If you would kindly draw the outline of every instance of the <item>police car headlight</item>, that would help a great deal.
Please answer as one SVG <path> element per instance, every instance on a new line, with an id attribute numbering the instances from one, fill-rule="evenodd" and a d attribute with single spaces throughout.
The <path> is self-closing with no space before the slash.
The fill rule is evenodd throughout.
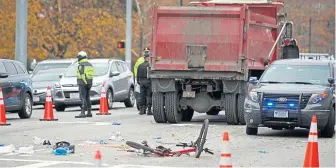
<path id="1" fill-rule="evenodd" d="M 252 91 L 250 92 L 249 92 L 248 96 L 250 100 L 252 100 L 254 102 L 258 102 L 259 100 L 259 96 L 257 92 L 253 91 Z"/>
<path id="2" fill-rule="evenodd" d="M 317 104 L 321 102 L 328 97 L 328 94 L 324 93 L 320 94 L 312 94 L 312 95 L 309 100 L 308 103 L 309 104 Z"/>

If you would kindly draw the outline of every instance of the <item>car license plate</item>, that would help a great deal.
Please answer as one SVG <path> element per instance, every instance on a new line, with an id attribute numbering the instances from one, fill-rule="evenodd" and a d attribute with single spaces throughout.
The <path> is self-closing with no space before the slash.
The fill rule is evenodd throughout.
<path id="1" fill-rule="evenodd" d="M 276 110 L 274 112 L 274 117 L 277 118 L 288 118 L 288 111 L 282 110 L 284 111 L 280 111 Z"/>
<path id="2" fill-rule="evenodd" d="M 189 97 L 194 98 L 195 96 L 195 91 L 183 91 L 183 97 Z"/>
<path id="3" fill-rule="evenodd" d="M 40 98 L 38 97 L 33 97 L 33 101 L 36 102 L 40 101 Z"/>
<path id="4" fill-rule="evenodd" d="M 79 98 L 79 93 L 70 93 L 70 98 L 80 99 Z"/>

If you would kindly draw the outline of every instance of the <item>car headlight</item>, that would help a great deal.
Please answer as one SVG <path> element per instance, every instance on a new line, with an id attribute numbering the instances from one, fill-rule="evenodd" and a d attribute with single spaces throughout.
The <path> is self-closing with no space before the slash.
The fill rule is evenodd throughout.
<path id="1" fill-rule="evenodd" d="M 46 93 L 47 89 L 32 89 L 35 91 L 33 92 L 39 94 L 42 93 Z"/>
<path id="2" fill-rule="evenodd" d="M 92 87 L 97 87 L 102 85 L 102 82 L 97 82 L 93 83 Z"/>
<path id="3" fill-rule="evenodd" d="M 308 103 L 309 104 L 316 104 L 321 102 L 326 98 L 328 97 L 328 94 L 324 93 L 320 94 L 312 94 L 312 95 L 309 100 Z"/>
<path id="4" fill-rule="evenodd" d="M 254 102 L 259 102 L 259 96 L 257 92 L 254 91 L 250 91 L 252 92 L 249 92 L 248 96 L 250 100 L 252 100 Z"/>
<path id="5" fill-rule="evenodd" d="M 54 88 L 61 88 L 61 85 L 59 83 L 55 83 Z"/>

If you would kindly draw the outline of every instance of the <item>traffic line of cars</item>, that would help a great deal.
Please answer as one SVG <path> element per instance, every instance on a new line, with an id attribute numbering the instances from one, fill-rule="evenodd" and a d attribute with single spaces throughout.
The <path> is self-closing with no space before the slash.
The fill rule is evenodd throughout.
<path id="1" fill-rule="evenodd" d="M 33 110 L 33 105 L 44 105 L 46 100 L 46 91 L 48 86 L 51 86 L 52 99 L 56 111 L 65 111 L 66 107 L 80 106 L 81 103 L 78 89 L 76 72 L 78 65 L 77 60 L 73 59 L 53 60 L 46 60 L 31 66 L 34 71 L 27 71 L 26 67 L 21 62 L 5 59 L 0 59 L 0 86 L 3 90 L 5 108 L 7 112 L 14 113 L 18 113 L 20 118 L 30 118 Z M 107 92 L 107 103 L 110 110 L 113 106 L 113 102 L 123 102 L 126 107 L 133 107 L 136 102 L 134 91 L 135 87 L 133 74 L 124 61 L 115 59 L 90 59 L 89 61 L 93 66 L 95 70 L 93 85 L 90 92 L 91 101 L 93 105 L 100 103 L 100 94 L 102 86 L 104 86 Z"/>

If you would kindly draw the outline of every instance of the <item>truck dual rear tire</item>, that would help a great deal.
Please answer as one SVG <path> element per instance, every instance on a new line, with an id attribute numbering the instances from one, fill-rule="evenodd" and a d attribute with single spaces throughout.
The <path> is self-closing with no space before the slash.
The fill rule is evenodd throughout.
<path id="1" fill-rule="evenodd" d="M 243 94 L 238 94 L 237 99 L 237 110 L 239 123 L 242 125 L 245 125 L 246 123 L 244 117 L 244 109 L 245 95 Z"/>
<path id="2" fill-rule="evenodd" d="M 237 125 L 239 123 L 237 115 L 236 99 L 236 95 L 234 94 L 226 94 L 224 100 L 224 106 L 226 121 L 229 125 Z"/>
<path id="3" fill-rule="evenodd" d="M 164 105 L 165 107 L 164 100 L 164 94 L 159 92 L 154 92 L 152 96 L 153 102 L 152 100 L 153 108 L 153 115 L 155 122 L 160 123 L 167 123 L 167 119 L 166 117 L 165 110 Z"/>
<path id="4" fill-rule="evenodd" d="M 165 111 L 167 119 L 169 123 L 180 123 L 182 119 L 182 111 L 178 111 L 178 107 L 179 103 L 178 101 L 179 97 L 177 92 L 169 92 L 165 93 Z"/>

